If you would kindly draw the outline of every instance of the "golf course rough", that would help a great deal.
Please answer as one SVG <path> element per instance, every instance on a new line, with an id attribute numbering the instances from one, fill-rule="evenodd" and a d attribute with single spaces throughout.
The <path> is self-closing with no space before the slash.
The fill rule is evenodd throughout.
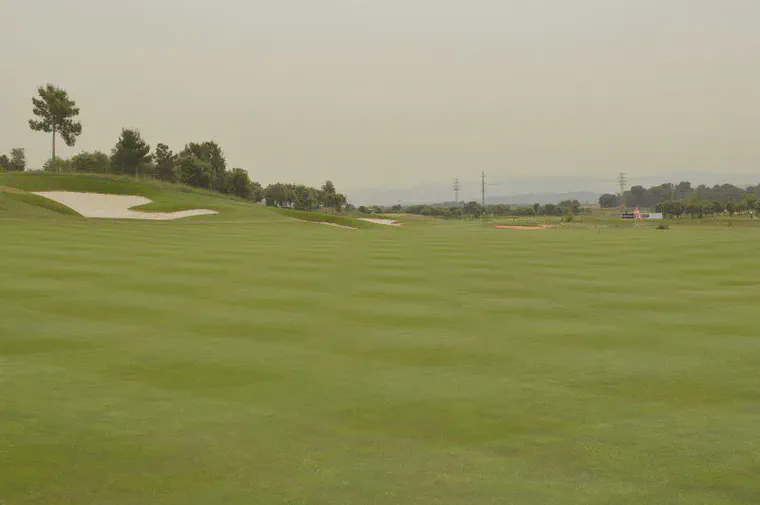
<path id="1" fill-rule="evenodd" d="M 117 222 L 64 216 L 60 219 L 0 219 L 0 503 L 19 505 L 53 503 L 88 505 L 148 503 L 175 504 L 325 503 L 334 504 L 750 504 L 760 502 L 760 339 L 758 227 L 683 226 L 664 233 L 645 228 L 549 230 L 535 233 L 514 233 L 473 222 L 437 221 L 408 228 L 380 227 L 352 232 L 302 222 L 258 206 L 199 195 L 191 197 L 231 210 L 225 221 Z"/>

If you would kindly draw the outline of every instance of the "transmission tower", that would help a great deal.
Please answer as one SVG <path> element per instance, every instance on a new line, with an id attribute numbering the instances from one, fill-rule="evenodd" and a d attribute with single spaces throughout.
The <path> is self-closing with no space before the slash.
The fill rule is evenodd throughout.
<path id="1" fill-rule="evenodd" d="M 460 183 L 460 179 L 456 178 L 455 177 L 453 185 L 453 189 L 455 197 L 455 203 L 459 202 L 458 196 L 461 188 Z"/>
<path id="2" fill-rule="evenodd" d="M 481 194 L 482 206 L 485 207 L 485 196 L 486 180 L 486 176 L 484 170 L 481 175 Z"/>
<path id="3" fill-rule="evenodd" d="M 621 204 L 625 207 L 625 193 L 628 182 L 627 174 L 621 172 L 618 176 L 618 183 L 620 188 L 620 192 Z"/>

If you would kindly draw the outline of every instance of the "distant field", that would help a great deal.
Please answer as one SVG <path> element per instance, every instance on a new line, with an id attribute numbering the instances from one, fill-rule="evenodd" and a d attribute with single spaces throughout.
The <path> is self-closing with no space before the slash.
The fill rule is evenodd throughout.
<path id="1" fill-rule="evenodd" d="M 300 222 L 256 206 L 229 200 L 234 221 L 218 219 L 157 223 L 93 221 L 64 216 L 54 221 L 29 218 L 0 221 L 0 504 L 297 504 L 760 504 L 760 280 L 757 256 L 760 228 L 686 225 L 671 229 L 570 227 L 531 232 L 494 229 L 489 223 L 418 220 L 406 227 L 349 231 Z"/>

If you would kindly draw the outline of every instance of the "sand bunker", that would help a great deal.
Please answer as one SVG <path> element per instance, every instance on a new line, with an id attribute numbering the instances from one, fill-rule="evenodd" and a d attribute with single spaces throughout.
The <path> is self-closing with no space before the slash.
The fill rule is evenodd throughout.
<path id="1" fill-rule="evenodd" d="M 135 211 L 129 209 L 152 202 L 148 198 L 137 196 L 103 194 L 95 193 L 84 193 L 59 191 L 51 192 L 37 192 L 36 194 L 58 202 L 76 211 L 84 217 L 93 218 L 160 220 L 174 220 L 193 216 L 219 214 L 216 210 L 198 209 L 168 213 Z"/>
<path id="2" fill-rule="evenodd" d="M 316 222 L 314 223 L 324 225 L 341 228 L 346 229 L 355 230 L 357 229 L 349 226 L 341 225 L 336 223 L 328 222 Z"/>
<path id="3" fill-rule="evenodd" d="M 360 220 L 381 225 L 396 226 L 401 226 L 403 223 L 393 220 L 388 219 L 366 218 L 357 218 Z"/>
<path id="4" fill-rule="evenodd" d="M 495 228 L 501 229 L 520 230 L 545 230 L 549 228 L 549 227 L 545 225 L 529 226 L 520 226 L 500 225 L 495 225 Z"/>

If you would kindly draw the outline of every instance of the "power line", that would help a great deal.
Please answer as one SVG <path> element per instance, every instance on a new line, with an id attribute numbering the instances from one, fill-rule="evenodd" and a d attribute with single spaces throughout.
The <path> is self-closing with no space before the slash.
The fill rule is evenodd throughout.
<path id="1" fill-rule="evenodd" d="M 456 178 L 455 177 L 453 185 L 453 189 L 455 197 L 455 203 L 458 203 L 459 201 L 458 195 L 461 188 L 460 183 L 460 179 Z"/>

